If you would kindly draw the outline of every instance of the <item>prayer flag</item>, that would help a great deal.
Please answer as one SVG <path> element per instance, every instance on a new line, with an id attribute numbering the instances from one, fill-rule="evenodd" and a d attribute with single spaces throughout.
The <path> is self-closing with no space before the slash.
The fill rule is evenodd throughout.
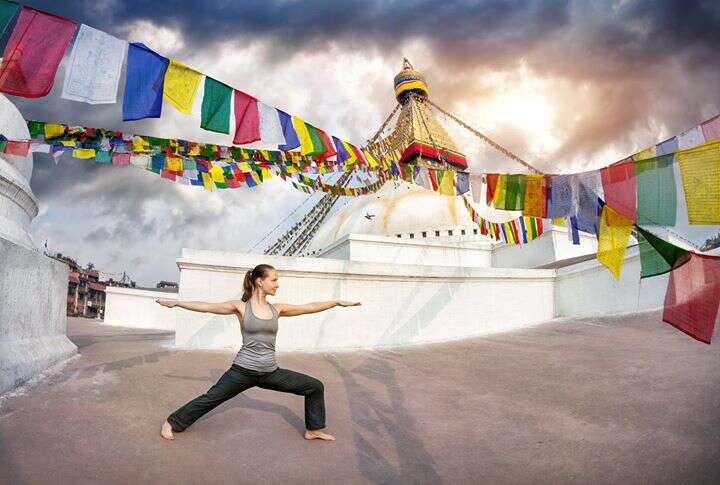
<path id="1" fill-rule="evenodd" d="M 704 122 L 703 122 L 701 126 L 705 141 L 709 142 L 715 140 L 720 139 L 720 114 L 712 118 Z"/>
<path id="2" fill-rule="evenodd" d="M 286 142 L 279 116 L 278 110 L 273 107 L 269 106 L 262 102 L 258 101 L 258 106 L 260 121 L 260 136 L 261 140 L 264 144 L 275 145 L 284 145 Z"/>
<path id="3" fill-rule="evenodd" d="M 677 156 L 679 161 L 689 220 L 690 224 L 720 224 L 720 141 L 714 141 L 699 146 L 695 148 L 678 152 Z"/>
<path id="4" fill-rule="evenodd" d="M 500 209 L 504 209 L 505 205 L 506 191 L 506 186 L 507 174 L 499 174 L 498 177 L 496 187 L 494 191 L 493 200 L 493 207 Z"/>
<path id="5" fill-rule="evenodd" d="M 234 94 L 234 108 L 236 128 L 233 143 L 236 144 L 245 144 L 254 142 L 260 140 L 258 101 L 253 97 L 235 89 Z"/>
<path id="6" fill-rule="evenodd" d="M 20 6 L 16 2 L 3 0 L 4 1 L 0 1 L 0 38 L 3 38 L 8 27 L 19 10 Z"/>
<path id="7" fill-rule="evenodd" d="M 295 129 L 292 116 L 278 109 L 278 113 L 281 125 L 286 142 L 278 147 L 280 150 L 287 151 L 295 149 L 301 146 L 301 142 Z"/>
<path id="8" fill-rule="evenodd" d="M 486 192 L 486 206 L 494 206 L 494 199 L 499 178 L 499 174 L 486 174 L 486 185 L 487 183 Z"/>
<path id="9" fill-rule="evenodd" d="M 192 113 L 193 102 L 203 75 L 197 71 L 171 58 L 165 76 L 164 81 L 163 96 L 165 100 L 181 113 L 189 115 Z"/>
<path id="10" fill-rule="evenodd" d="M 606 203 L 603 207 L 600 220 L 597 257 L 598 262 L 607 267 L 615 279 L 619 279 L 622 265 L 629 239 L 633 226 L 632 221 L 616 211 Z"/>
<path id="11" fill-rule="evenodd" d="M 705 138 L 701 126 L 697 126 L 683 133 L 678 136 L 678 148 L 681 150 L 689 149 L 702 144 L 705 143 Z"/>
<path id="12" fill-rule="evenodd" d="M 62 98 L 92 104 L 112 104 L 117 102 L 117 94 L 122 67 L 128 47 L 128 43 L 82 23 L 75 40 L 69 60 L 61 96 Z"/>
<path id="13" fill-rule="evenodd" d="M 704 343 L 710 344 L 720 303 L 720 257 L 689 253 L 689 260 L 680 266 L 673 269 L 670 275 L 664 302 L 663 320 L 679 330 Z"/>
<path id="14" fill-rule="evenodd" d="M 544 217 L 547 211 L 547 178 L 543 175 L 527 175 L 525 179 L 525 191 L 523 207 L 523 216 Z"/>
<path id="15" fill-rule="evenodd" d="M 469 183 L 472 197 L 474 202 L 479 204 L 482 200 L 483 175 L 479 174 L 471 174 Z"/>
<path id="16" fill-rule="evenodd" d="M 95 157 L 96 153 L 95 149 L 79 148 L 81 149 L 77 149 L 73 150 L 72 155 L 74 158 L 83 159 L 90 159 Z"/>
<path id="17" fill-rule="evenodd" d="M 230 117 L 232 88 L 212 78 L 206 76 L 205 81 L 201 115 L 201 128 L 210 131 L 227 134 L 230 134 Z"/>
<path id="18" fill-rule="evenodd" d="M 350 155 L 344 145 L 343 142 L 334 136 L 332 138 L 337 154 L 337 161 L 341 163 L 341 164 L 345 164 L 350 157 Z"/>
<path id="19" fill-rule="evenodd" d="M 336 155 L 337 153 L 327 133 L 320 129 L 316 129 L 319 136 L 322 144 L 325 150 L 317 156 L 319 160 L 325 160 L 331 157 Z"/>
<path id="20" fill-rule="evenodd" d="M 212 191 L 214 187 L 213 184 L 212 180 L 210 176 L 207 172 L 202 172 L 201 175 L 203 183 L 204 188 L 209 191 Z"/>
<path id="21" fill-rule="evenodd" d="M 168 60 L 151 50 L 141 43 L 130 43 L 128 49 L 125 88 L 123 103 L 123 121 L 129 121 L 147 118 L 157 118 L 161 117 L 164 77 L 168 64 Z"/>
<path id="22" fill-rule="evenodd" d="M 651 146 L 637 153 L 630 158 L 635 161 L 636 161 L 655 157 L 656 155 L 655 146 Z"/>
<path id="23" fill-rule="evenodd" d="M 638 226 L 636 226 L 638 236 L 639 250 L 641 262 L 641 279 L 664 274 L 685 263 L 689 257 L 688 251 L 671 244 L 663 240 Z"/>
<path id="24" fill-rule="evenodd" d="M 603 168 L 600 171 L 605 203 L 611 206 L 614 211 L 628 219 L 636 221 L 636 163 L 643 163 L 642 161 L 636 162 L 625 160 Z"/>
<path id="25" fill-rule="evenodd" d="M 677 199 L 674 168 L 674 155 L 671 154 L 640 161 L 635 164 L 637 195 L 637 220 L 639 224 L 674 226 L 676 222 L 676 215 Z"/>
<path id="26" fill-rule="evenodd" d="M 459 195 L 466 194 L 469 190 L 469 174 L 466 172 L 455 172 L 455 193 Z"/>
<path id="27" fill-rule="evenodd" d="M 29 141 L 24 141 L 8 140 L 5 149 L 5 153 L 9 155 L 13 155 L 25 157 L 27 156 L 29 151 L 30 145 Z"/>
<path id="28" fill-rule="evenodd" d="M 506 177 L 506 182 L 504 206 L 496 208 L 508 210 L 522 210 L 523 208 L 525 189 L 525 174 L 508 174 Z"/>
<path id="29" fill-rule="evenodd" d="M 452 196 L 456 195 L 454 189 L 454 176 L 455 172 L 452 170 L 444 170 L 439 172 L 439 176 L 443 177 L 439 182 L 439 194 L 444 195 Z"/>
<path id="30" fill-rule="evenodd" d="M 13 95 L 31 98 L 46 96 L 50 92 L 58 66 L 77 27 L 76 23 L 68 19 L 23 6 L 15 27 L 6 45 L 0 70 L 0 91 Z"/>
<path id="31" fill-rule="evenodd" d="M 601 176 L 599 171 L 594 170 L 574 175 L 574 179 L 577 184 L 575 192 L 577 199 L 575 203 L 575 207 L 577 218 L 578 229 L 591 234 L 598 234 L 598 227 L 600 214 L 601 210 L 602 190 Z"/>
<path id="32" fill-rule="evenodd" d="M 130 164 L 130 153 L 124 153 L 114 152 L 112 155 L 112 164 L 115 165 L 126 165 Z"/>
<path id="33" fill-rule="evenodd" d="M 547 204 L 548 218 L 563 218 L 569 215 L 572 205 L 573 193 L 571 179 L 571 175 L 555 175 L 550 177 L 550 184 L 549 195 Z"/>
<path id="34" fill-rule="evenodd" d="M 678 150 L 679 146 L 677 137 L 673 137 L 656 145 L 656 155 L 659 156 L 673 153 Z"/>

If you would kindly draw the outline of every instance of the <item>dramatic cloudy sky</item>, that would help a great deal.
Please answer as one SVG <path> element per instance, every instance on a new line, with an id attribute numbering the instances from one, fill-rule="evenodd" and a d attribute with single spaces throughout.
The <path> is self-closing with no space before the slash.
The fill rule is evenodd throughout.
<path id="1" fill-rule="evenodd" d="M 720 110 L 720 3 L 715 1 L 527 1 L 513 0 L 365 2 L 352 1 L 171 1 L 155 2 L 108 0 L 77 1 L 37 0 L 29 5 L 74 19 L 129 41 L 140 41 L 164 55 L 178 60 L 357 144 L 363 144 L 394 106 L 391 82 L 405 55 L 427 76 L 433 100 L 548 172 L 565 172 L 600 167 L 696 125 Z M 32 236 L 39 242 L 107 272 L 128 271 L 140 285 L 152 286 L 161 279 L 178 280 L 176 261 L 182 247 L 247 251 L 300 204 L 313 202 L 278 179 L 254 189 L 225 190 L 209 194 L 195 187 L 183 187 L 128 167 L 109 167 L 63 157 L 56 166 L 48 156 L 37 156 L 31 186 L 40 201 L 40 213 L 32 225 Z M 122 123 L 120 105 L 94 106 L 62 100 L 59 95 L 65 68 L 61 67 L 51 96 L 37 100 L 13 99 L 26 118 L 116 129 L 134 133 L 227 143 L 227 138 L 200 131 L 198 117 L 185 117 L 166 105 L 161 120 Z M 458 128 L 447 126 L 470 158 L 470 170 L 518 170 Z"/>

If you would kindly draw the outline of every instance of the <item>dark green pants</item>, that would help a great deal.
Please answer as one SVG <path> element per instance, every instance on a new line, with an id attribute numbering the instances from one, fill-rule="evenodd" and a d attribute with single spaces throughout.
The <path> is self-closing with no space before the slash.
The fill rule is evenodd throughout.
<path id="1" fill-rule="evenodd" d="M 321 381 L 308 375 L 293 371 L 279 368 L 271 372 L 260 372 L 244 368 L 233 364 L 208 391 L 189 402 L 170 415 L 167 419 L 174 432 L 182 432 L 202 416 L 223 402 L 250 388 L 256 387 L 305 396 L 305 425 L 308 430 L 317 430 L 325 427 L 324 387 Z"/>

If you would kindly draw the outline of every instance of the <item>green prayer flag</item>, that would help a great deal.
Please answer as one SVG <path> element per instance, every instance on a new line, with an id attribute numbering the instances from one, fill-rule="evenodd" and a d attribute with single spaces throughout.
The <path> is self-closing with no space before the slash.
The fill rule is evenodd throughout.
<path id="1" fill-rule="evenodd" d="M 19 10 L 21 6 L 15 2 L 4 0 L 0 0 L 0 39 L 4 38 L 7 29 L 13 19 Z"/>
<path id="2" fill-rule="evenodd" d="M 37 121 L 27 121 L 27 125 L 29 130 L 31 139 L 35 139 L 44 134 L 44 129 L 45 123 Z"/>
<path id="3" fill-rule="evenodd" d="M 228 134 L 230 133 L 230 119 L 232 88 L 212 78 L 206 76 L 205 81 L 201 115 L 201 128 L 211 131 Z"/>
<path id="4" fill-rule="evenodd" d="M 670 154 L 639 161 L 635 163 L 637 190 L 637 220 L 639 224 L 652 225 L 674 226 L 676 222 L 677 197 L 674 170 L 674 154 Z"/>
<path id="5" fill-rule="evenodd" d="M 324 144 L 316 128 L 310 124 L 306 123 L 309 135 L 313 145 L 313 152 L 306 154 L 309 156 L 316 156 L 325 153 L 327 149 Z"/>
<path id="6" fill-rule="evenodd" d="M 111 164 L 112 162 L 112 152 L 110 151 L 102 150 L 98 150 L 97 152 L 96 150 L 95 161 L 98 163 L 102 163 Z"/>
<path id="7" fill-rule="evenodd" d="M 506 185 L 504 210 L 522 210 L 524 207 L 524 198 L 526 182 L 526 177 L 522 174 L 507 174 Z"/>
<path id="8" fill-rule="evenodd" d="M 534 217 L 530 218 L 530 229 L 532 241 L 538 237 L 537 232 L 537 228 L 536 219 L 537 218 Z"/>
<path id="9" fill-rule="evenodd" d="M 689 259 L 688 251 L 673 245 L 644 230 L 636 225 L 638 236 L 639 247 L 641 262 L 641 278 L 645 278 L 664 274 L 681 265 Z"/>

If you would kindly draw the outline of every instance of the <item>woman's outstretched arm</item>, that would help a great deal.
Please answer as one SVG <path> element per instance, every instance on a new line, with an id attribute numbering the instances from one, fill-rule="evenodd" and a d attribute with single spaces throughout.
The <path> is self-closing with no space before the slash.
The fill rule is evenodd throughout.
<path id="1" fill-rule="evenodd" d="M 213 303 L 209 302 L 191 301 L 181 301 L 165 299 L 156 299 L 156 302 L 169 308 L 178 307 L 193 311 L 211 313 L 225 315 L 238 313 L 238 308 L 237 301 L 233 300 L 222 302 Z"/>
<path id="2" fill-rule="evenodd" d="M 356 306 L 362 304 L 359 302 L 352 302 L 341 300 L 331 300 L 333 301 L 318 302 L 314 302 L 301 305 L 294 305 L 282 303 L 273 304 L 278 312 L 279 316 L 296 316 L 306 314 L 315 313 L 327 310 L 336 306 Z"/>

